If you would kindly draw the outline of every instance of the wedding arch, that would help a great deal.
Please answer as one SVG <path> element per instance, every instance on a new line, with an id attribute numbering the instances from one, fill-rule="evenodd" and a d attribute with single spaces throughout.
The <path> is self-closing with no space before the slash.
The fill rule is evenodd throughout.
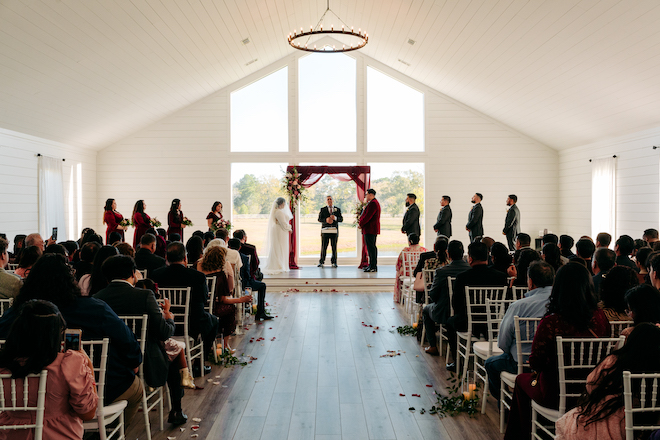
<path id="1" fill-rule="evenodd" d="M 358 200 L 363 201 L 366 191 L 370 186 L 370 166 L 287 166 L 287 173 L 293 172 L 295 168 L 299 175 L 298 180 L 302 187 L 309 188 L 318 182 L 324 175 L 328 175 L 341 181 L 353 181 L 356 183 Z M 299 269 L 297 262 L 298 253 L 296 229 L 298 228 L 295 214 L 291 222 L 292 230 L 290 237 L 289 269 Z M 359 268 L 367 267 L 368 263 L 368 257 L 364 240 L 362 235 L 362 252 Z M 295 201 L 291 198 L 290 204 L 293 209 Z"/>

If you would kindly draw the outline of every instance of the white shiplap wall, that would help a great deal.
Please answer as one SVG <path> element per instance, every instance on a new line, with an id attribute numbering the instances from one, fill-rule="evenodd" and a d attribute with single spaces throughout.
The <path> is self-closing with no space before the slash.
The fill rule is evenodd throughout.
<path id="1" fill-rule="evenodd" d="M 358 152 L 342 154 L 342 161 L 364 164 L 376 162 L 423 162 L 426 166 L 426 231 L 424 243 L 431 244 L 435 235 L 431 227 L 435 222 L 441 196 L 448 193 L 452 198 L 454 238 L 467 242 L 468 236 L 464 228 L 471 205 L 469 200 L 474 192 L 484 193 L 485 233 L 500 241 L 506 209 L 505 201 L 508 194 L 516 193 L 519 197 L 523 229 L 533 235 L 543 228 L 555 230 L 558 224 L 557 176 L 558 172 L 558 153 L 471 109 L 361 54 L 352 54 L 358 59 L 358 130 Z M 136 200 L 143 198 L 148 202 L 147 212 L 163 221 L 172 198 L 181 197 L 185 214 L 204 230 L 205 218 L 214 200 L 222 200 L 226 213 L 230 205 L 230 162 L 337 162 L 337 155 L 325 154 L 297 153 L 296 93 L 297 55 L 286 58 L 135 134 L 100 151 L 98 155 L 98 204 L 108 197 L 116 198 L 121 213 L 129 216 Z M 231 91 L 244 86 L 284 66 L 289 64 L 290 128 L 291 152 L 279 154 L 271 153 L 239 154 L 229 152 L 229 99 Z M 364 68 L 371 66 L 425 93 L 426 152 L 389 154 L 365 152 L 366 99 L 364 95 Z"/>
<path id="2" fill-rule="evenodd" d="M 79 222 L 84 226 L 95 222 L 102 215 L 102 206 L 98 206 L 96 187 L 96 151 L 74 147 L 0 128 L 0 203 L 2 207 L 0 211 L 0 232 L 6 233 L 13 247 L 13 237 L 17 234 L 28 234 L 38 231 L 38 158 L 36 154 L 67 159 L 63 164 L 63 175 L 66 228 L 60 228 L 59 239 L 65 238 L 63 232 L 74 236 L 69 238 L 78 239 L 80 232 L 78 228 L 78 196 L 77 167 L 81 163 L 82 215 Z M 69 217 L 69 195 L 72 167 L 74 171 L 73 200 L 74 218 Z M 73 231 L 69 227 L 71 219 L 73 224 Z"/>
<path id="3" fill-rule="evenodd" d="M 617 171 L 616 236 L 626 234 L 636 238 L 641 238 L 643 230 L 650 228 L 658 228 L 659 216 L 659 158 L 660 150 L 654 150 L 652 145 L 660 145 L 660 129 L 656 128 L 602 142 L 569 149 L 560 152 L 559 166 L 560 230 L 574 237 L 591 234 L 591 159 L 617 155 Z"/>

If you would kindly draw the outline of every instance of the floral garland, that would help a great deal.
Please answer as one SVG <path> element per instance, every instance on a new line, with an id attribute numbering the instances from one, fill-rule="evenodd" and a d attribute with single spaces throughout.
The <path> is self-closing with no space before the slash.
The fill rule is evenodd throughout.
<path id="1" fill-rule="evenodd" d="M 364 209 L 368 203 L 367 201 L 358 201 L 355 206 L 355 210 L 354 215 L 355 213 L 355 219 L 352 225 L 354 227 L 358 227 L 359 225 L 359 220 Z"/>
<path id="2" fill-rule="evenodd" d="M 295 166 L 291 172 L 287 172 L 282 180 L 283 188 L 286 192 L 291 202 L 291 211 L 294 212 L 296 207 L 299 202 L 303 202 L 308 199 L 304 192 L 306 189 L 300 184 L 299 179 L 300 175 Z"/>

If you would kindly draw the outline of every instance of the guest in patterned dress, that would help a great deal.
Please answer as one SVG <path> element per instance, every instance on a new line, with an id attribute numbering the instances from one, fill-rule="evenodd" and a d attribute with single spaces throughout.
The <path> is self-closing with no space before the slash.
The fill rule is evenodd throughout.
<path id="1" fill-rule="evenodd" d="M 396 267 L 396 274 L 394 290 L 394 302 L 399 302 L 401 297 L 401 288 L 399 280 L 401 276 L 404 276 L 405 269 L 403 266 L 403 254 L 407 252 L 427 252 L 427 249 L 419 245 L 420 238 L 418 234 L 413 233 L 408 236 L 409 246 L 403 248 L 397 260 Z M 413 276 L 412 270 L 405 274 L 405 276 Z"/>

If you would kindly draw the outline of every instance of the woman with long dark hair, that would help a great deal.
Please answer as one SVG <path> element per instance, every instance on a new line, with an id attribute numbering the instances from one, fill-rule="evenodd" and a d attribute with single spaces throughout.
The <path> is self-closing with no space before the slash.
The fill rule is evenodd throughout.
<path id="1" fill-rule="evenodd" d="M 41 256 L 42 256 L 43 252 L 38 246 L 31 246 L 23 250 L 20 260 L 18 262 L 18 267 L 14 273 L 22 278 L 26 278 L 28 275 L 32 267 Z"/>
<path id="2" fill-rule="evenodd" d="M 110 245 L 110 235 L 113 231 L 119 233 L 121 237 L 121 241 L 125 241 L 124 232 L 127 228 L 127 226 L 122 226 L 121 223 L 124 219 L 123 215 L 117 211 L 117 205 L 115 199 L 110 198 L 106 200 L 104 210 L 103 223 L 107 225 L 106 234 L 106 244 Z"/>
<path id="3" fill-rule="evenodd" d="M 171 203 L 170 209 L 168 213 L 168 226 L 167 235 L 169 240 L 172 241 L 172 234 L 179 234 L 181 243 L 183 240 L 183 229 L 186 225 L 183 223 L 185 218 L 181 209 L 181 203 L 180 199 L 173 199 Z"/>
<path id="4" fill-rule="evenodd" d="M 218 201 L 215 201 L 212 206 L 211 210 L 206 218 L 208 223 L 209 231 L 214 232 L 217 228 L 218 230 L 217 223 L 219 220 L 223 219 L 222 211 L 223 207 L 222 203 Z"/>
<path id="5" fill-rule="evenodd" d="M 47 369 L 47 386 L 43 438 L 74 439 L 83 439 L 83 422 L 95 418 L 98 401 L 92 364 L 83 351 L 61 350 L 61 345 L 66 327 L 66 323 L 58 308 L 50 302 L 41 300 L 31 300 L 23 304 L 8 334 L 5 345 L 0 352 L 0 373 L 6 374 L 11 373 L 13 378 L 24 379 L 29 374 L 37 374 Z M 0 413 L 0 425 L 24 424 L 32 417 L 28 412 Z M 2 431 L 8 439 L 23 439 L 28 438 L 24 430 L 18 431 Z M 29 398 L 30 406 L 36 406 L 38 391 L 34 382 L 29 389 Z M 6 386 L 4 399 L 10 402 L 12 389 Z M 18 398 L 22 401 L 22 384 L 17 387 Z"/>
<path id="6" fill-rule="evenodd" d="M 202 256 L 204 248 L 203 244 L 203 240 L 198 236 L 193 236 L 186 242 L 186 248 L 188 263 L 193 265 L 193 267 L 196 267 L 197 262 Z"/>
<path id="7" fill-rule="evenodd" d="M 524 373 L 517 376 L 505 439 L 516 439 L 529 438 L 531 430 L 531 401 L 533 400 L 546 407 L 558 409 L 559 397 L 558 363 L 556 344 L 556 336 L 573 337 L 607 337 L 610 333 L 610 325 L 603 311 L 598 308 L 591 276 L 586 268 L 580 264 L 570 262 L 560 268 L 555 278 L 547 308 L 547 314 L 541 321 L 535 334 L 529 359 L 533 373 Z"/>
<path id="8" fill-rule="evenodd" d="M 146 233 L 148 229 L 152 227 L 151 223 L 151 219 L 149 215 L 144 212 L 146 208 L 146 203 L 142 200 L 138 200 L 135 204 L 132 216 L 132 218 L 135 229 L 133 240 L 133 248 L 137 250 L 137 247 L 140 242 L 141 237 Z"/>
<path id="9" fill-rule="evenodd" d="M 631 319 L 626 312 L 627 307 L 625 299 L 626 293 L 634 287 L 639 285 L 639 280 L 636 273 L 632 268 L 625 266 L 615 266 L 603 275 L 600 285 L 600 290 L 599 294 L 601 302 L 599 305 L 603 310 L 609 321 L 627 321 Z"/>
<path id="10" fill-rule="evenodd" d="M 561 261 L 561 252 L 559 248 L 556 244 L 552 243 L 546 243 L 542 249 L 542 259 L 546 261 L 549 264 L 557 271 L 562 264 Z"/>
<path id="11" fill-rule="evenodd" d="M 83 296 L 93 296 L 108 285 L 108 281 L 103 273 L 102 268 L 103 263 L 109 258 L 120 254 L 116 247 L 107 245 L 102 247 L 95 255 L 91 274 L 88 276 L 86 275 L 81 278 L 79 282 Z"/>
<path id="12" fill-rule="evenodd" d="M 567 413 L 556 422 L 557 437 L 566 440 L 592 440 L 622 439 L 626 438 L 625 427 L 623 386 L 623 371 L 634 373 L 660 373 L 660 328 L 649 323 L 641 323 L 635 327 L 624 346 L 603 360 L 591 373 L 587 378 L 586 391 L 578 402 L 578 406 Z M 658 416 L 653 413 L 640 413 L 637 422 L 646 425 L 657 425 Z M 633 400 L 640 400 L 642 396 L 640 386 L 633 381 Z M 647 389 L 644 399 L 649 402 L 651 390 Z"/>
<path id="13" fill-rule="evenodd" d="M 21 254 L 25 247 L 25 243 L 26 234 L 17 234 L 14 238 L 14 245 L 13 252 L 10 256 L 10 263 L 18 263 L 20 260 Z"/>

